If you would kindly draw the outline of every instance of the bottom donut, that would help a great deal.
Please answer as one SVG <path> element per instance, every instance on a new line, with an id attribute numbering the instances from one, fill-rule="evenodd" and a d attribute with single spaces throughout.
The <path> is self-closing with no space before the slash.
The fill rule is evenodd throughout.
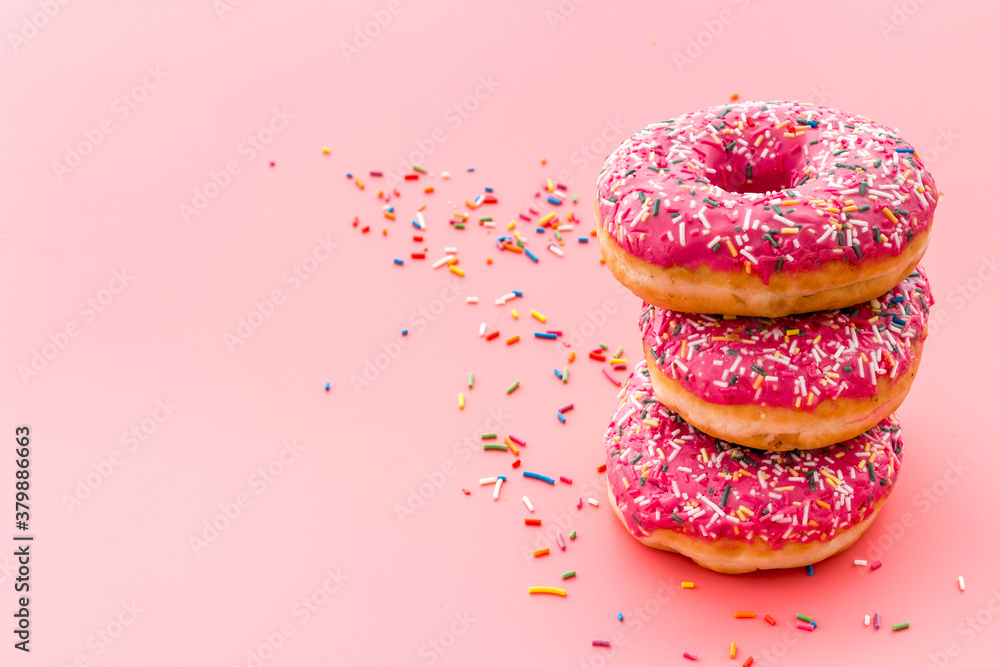
<path id="1" fill-rule="evenodd" d="M 726 443 L 697 430 L 655 400 L 645 361 L 639 363 L 620 393 L 620 402 L 605 436 L 609 497 L 618 517 L 634 537 L 647 546 L 683 554 L 702 566 L 722 573 L 743 573 L 761 569 L 790 568 L 812 564 L 842 551 L 855 542 L 871 524 L 893 488 L 901 466 L 902 442 L 895 414 L 854 439 L 821 449 L 768 452 Z"/>

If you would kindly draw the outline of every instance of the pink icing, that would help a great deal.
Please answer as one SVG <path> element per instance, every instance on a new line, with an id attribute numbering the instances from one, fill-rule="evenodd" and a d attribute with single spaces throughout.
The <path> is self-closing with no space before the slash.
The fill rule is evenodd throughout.
<path id="1" fill-rule="evenodd" d="M 774 271 L 811 271 L 831 261 L 855 264 L 900 255 L 913 235 L 929 229 L 938 197 L 934 182 L 911 146 L 892 131 L 863 117 L 798 102 L 745 102 L 688 114 L 649 126 L 629 138 L 609 156 L 598 180 L 599 222 L 621 248 L 643 260 L 663 267 L 680 266 L 695 270 L 704 264 L 714 271 L 749 271 L 767 280 Z"/>
<path id="2" fill-rule="evenodd" d="M 876 502 L 891 491 L 901 464 L 902 444 L 895 414 L 859 437 L 830 447 L 808 451 L 766 452 L 729 444 L 698 431 L 655 400 L 644 361 L 639 363 L 620 394 L 621 404 L 614 413 L 605 438 L 608 483 L 632 534 L 642 536 L 660 528 L 709 539 L 728 538 L 750 542 L 759 537 L 777 548 L 787 542 L 805 542 L 829 538 L 868 518 Z"/>
<path id="3" fill-rule="evenodd" d="M 925 273 L 921 267 L 892 290 L 876 300 L 850 308 L 770 319 L 746 317 L 731 319 L 701 314 L 679 313 L 646 305 L 638 322 L 645 342 L 656 359 L 657 367 L 697 397 L 715 404 L 776 406 L 811 410 L 821 403 L 842 397 L 861 400 L 877 395 L 877 378 L 888 377 L 890 386 L 912 367 L 914 343 L 926 339 L 930 306 L 934 303 Z"/>

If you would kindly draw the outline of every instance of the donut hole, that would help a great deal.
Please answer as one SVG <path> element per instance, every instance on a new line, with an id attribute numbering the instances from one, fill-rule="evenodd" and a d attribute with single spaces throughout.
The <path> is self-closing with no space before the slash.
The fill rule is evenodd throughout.
<path id="1" fill-rule="evenodd" d="M 756 193 L 761 194 L 776 192 L 794 187 L 803 177 L 806 164 L 806 152 L 803 145 L 805 137 L 777 138 L 764 134 L 768 131 L 762 127 L 758 135 L 751 134 L 747 140 L 748 146 L 741 146 L 727 151 L 723 148 L 716 148 L 706 155 L 705 163 L 707 167 L 705 177 L 710 183 L 729 192 L 740 194 Z M 755 138 L 763 133 L 765 138 L 755 146 Z"/>

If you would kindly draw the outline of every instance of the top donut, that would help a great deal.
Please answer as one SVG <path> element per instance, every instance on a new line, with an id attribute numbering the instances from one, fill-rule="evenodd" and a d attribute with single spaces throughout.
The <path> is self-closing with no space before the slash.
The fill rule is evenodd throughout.
<path id="1" fill-rule="evenodd" d="M 691 113 L 650 125 L 630 137 L 610 155 L 599 177 L 596 205 L 598 237 L 605 260 L 615 277 L 650 304 L 678 311 L 769 317 L 847 307 L 882 295 L 911 273 L 926 249 L 938 196 L 934 181 L 912 146 L 892 130 L 865 117 L 800 102 L 744 102 Z"/>

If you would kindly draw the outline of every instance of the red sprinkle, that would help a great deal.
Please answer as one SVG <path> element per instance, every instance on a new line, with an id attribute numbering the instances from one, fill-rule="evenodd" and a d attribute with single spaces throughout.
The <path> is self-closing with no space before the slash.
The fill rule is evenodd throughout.
<path id="1" fill-rule="evenodd" d="M 572 484 L 572 479 L 565 476 L 560 476 L 559 479 L 563 482 L 568 484 Z"/>
<path id="2" fill-rule="evenodd" d="M 407 174 L 403 176 L 405 180 L 416 180 L 419 178 L 419 174 Z"/>
<path id="3" fill-rule="evenodd" d="M 526 442 L 519 438 L 513 435 L 509 435 L 510 439 L 514 442 L 521 446 L 526 446 Z"/>
<path id="4" fill-rule="evenodd" d="M 743 667 L 750 667 L 754 661 L 754 659 L 752 656 L 747 659 L 743 665 Z"/>
<path id="5" fill-rule="evenodd" d="M 499 331 L 495 331 L 486 335 L 485 338 L 488 341 L 493 339 L 499 336 Z"/>
<path id="6" fill-rule="evenodd" d="M 370 226 L 367 225 L 361 229 L 361 232 L 364 233 L 368 233 L 370 230 Z"/>
<path id="7" fill-rule="evenodd" d="M 594 352 L 590 352 L 589 355 L 591 359 L 594 359 L 602 362 L 606 360 L 605 355 Z"/>
<path id="8" fill-rule="evenodd" d="M 878 569 L 882 566 L 882 562 L 880 560 L 873 562 L 870 566 L 871 571 L 872 570 L 876 570 Z"/>
<path id="9" fill-rule="evenodd" d="M 690 660 L 697 660 L 697 655 L 688 651 L 684 651 L 683 656 L 684 657 Z"/>
<path id="10" fill-rule="evenodd" d="M 602 473 L 606 471 L 607 467 L 606 463 L 601 465 L 597 467 L 597 472 Z M 773 626 L 773 619 L 771 619 L 772 624 Z"/>
<path id="11" fill-rule="evenodd" d="M 524 519 L 525 525 L 536 526 L 540 526 L 542 522 L 540 519 L 536 519 L 526 518 Z"/>
<path id="12" fill-rule="evenodd" d="M 611 647 L 611 642 L 607 640 L 593 640 L 592 643 L 593 646 L 607 647 Z"/>
<path id="13" fill-rule="evenodd" d="M 765 620 L 773 627 L 776 623 L 775 619 L 769 615 L 765 615 Z"/>
<path id="14" fill-rule="evenodd" d="M 470 495 L 471 493 L 471 491 L 467 489 L 463 488 L 462 490 L 465 495 Z"/>
<path id="15" fill-rule="evenodd" d="M 425 253 L 411 253 L 411 258 L 414 259 L 425 259 Z"/>
<path id="16" fill-rule="evenodd" d="M 521 459 L 516 459 L 512 464 L 512 468 L 516 469 L 516 468 L 520 467 L 521 463 Z"/>

